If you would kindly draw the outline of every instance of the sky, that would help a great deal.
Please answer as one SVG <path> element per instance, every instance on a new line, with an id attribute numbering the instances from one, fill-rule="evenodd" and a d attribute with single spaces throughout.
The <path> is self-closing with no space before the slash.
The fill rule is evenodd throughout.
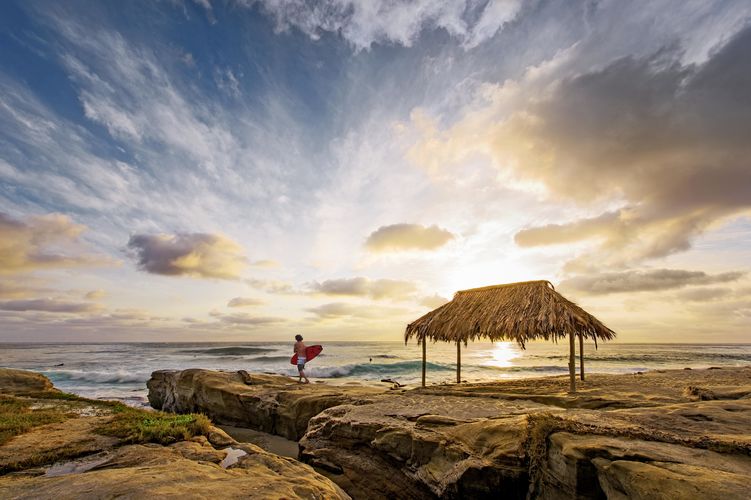
<path id="1" fill-rule="evenodd" d="M 0 342 L 225 341 L 285 340 L 298 332 L 313 340 L 401 340 L 407 323 L 447 301 L 460 289 L 543 278 L 617 332 L 619 342 L 751 342 L 751 8 L 747 0 L 587 0 L 320 0 L 8 1 L 0 2 Z"/>

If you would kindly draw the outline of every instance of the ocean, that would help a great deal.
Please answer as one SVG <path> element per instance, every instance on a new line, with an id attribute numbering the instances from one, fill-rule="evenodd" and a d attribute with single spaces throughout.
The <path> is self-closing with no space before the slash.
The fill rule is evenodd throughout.
<path id="1" fill-rule="evenodd" d="M 58 389 L 91 398 L 116 399 L 135 406 L 148 406 L 146 382 L 154 370 L 198 368 L 274 373 L 293 376 L 298 371 L 289 362 L 292 352 L 292 342 L 249 342 L 245 343 L 129 343 L 107 344 L 0 344 L 0 366 L 38 371 L 49 377 Z M 595 350 L 593 344 L 585 344 L 585 373 L 629 373 L 659 369 L 698 368 L 751 365 L 751 344 L 633 344 L 605 343 Z M 400 342 L 325 342 L 323 353 L 308 364 L 306 372 L 312 380 L 320 379 L 335 383 L 359 382 L 378 385 L 382 379 L 389 378 L 413 388 L 420 381 L 421 349 L 413 343 L 406 346 Z M 462 378 L 470 382 L 567 374 L 568 343 L 532 343 L 524 350 L 514 343 L 498 342 L 494 343 L 471 343 L 462 349 Z M 427 378 L 429 384 L 455 381 L 456 346 L 452 344 L 438 343 L 427 346 Z"/>

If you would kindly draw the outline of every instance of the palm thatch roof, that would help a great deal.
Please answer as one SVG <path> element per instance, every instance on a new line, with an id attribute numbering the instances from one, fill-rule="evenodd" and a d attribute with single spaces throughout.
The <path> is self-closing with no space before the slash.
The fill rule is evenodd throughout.
<path id="1" fill-rule="evenodd" d="M 528 340 L 542 339 L 554 341 L 573 333 L 595 341 L 613 339 L 616 334 L 596 318 L 558 293 L 549 281 L 529 281 L 457 291 L 453 300 L 426 314 L 407 326 L 405 333 L 405 343 L 415 336 L 420 344 L 426 338 L 434 341 L 467 342 L 483 338 L 493 341 L 515 341 L 523 347 Z"/>

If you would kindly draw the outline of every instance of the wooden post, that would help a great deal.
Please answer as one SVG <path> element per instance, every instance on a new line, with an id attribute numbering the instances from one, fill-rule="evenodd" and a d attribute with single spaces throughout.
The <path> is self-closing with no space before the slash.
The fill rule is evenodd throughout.
<path id="1" fill-rule="evenodd" d="M 584 372 L 584 351 L 583 336 L 581 333 L 579 336 L 579 343 L 580 365 L 580 378 L 582 381 L 585 379 Z"/>
<path id="2" fill-rule="evenodd" d="M 457 384 L 461 384 L 461 342 L 457 340 L 457 373 L 456 371 L 457 377 Z"/>
<path id="3" fill-rule="evenodd" d="M 422 341 L 422 387 L 426 387 L 426 338 L 423 338 Z"/>
<path id="4" fill-rule="evenodd" d="M 575 353 L 575 333 L 570 331 L 570 357 L 569 361 L 570 383 L 570 390 L 571 394 L 576 392 L 575 374 L 575 362 L 576 358 Z"/>

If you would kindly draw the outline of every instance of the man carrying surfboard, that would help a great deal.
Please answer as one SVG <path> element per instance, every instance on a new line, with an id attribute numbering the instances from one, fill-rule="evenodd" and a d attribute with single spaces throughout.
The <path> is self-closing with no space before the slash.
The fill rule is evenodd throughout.
<path id="1" fill-rule="evenodd" d="M 305 383 L 309 383 L 309 380 L 305 374 L 304 370 L 305 366 L 306 358 L 306 347 L 303 341 L 303 337 L 298 334 L 295 337 L 296 341 L 294 345 L 293 351 L 297 356 L 297 366 L 299 374 L 299 378 L 298 382 L 302 383 L 303 378 L 305 379 Z"/>

